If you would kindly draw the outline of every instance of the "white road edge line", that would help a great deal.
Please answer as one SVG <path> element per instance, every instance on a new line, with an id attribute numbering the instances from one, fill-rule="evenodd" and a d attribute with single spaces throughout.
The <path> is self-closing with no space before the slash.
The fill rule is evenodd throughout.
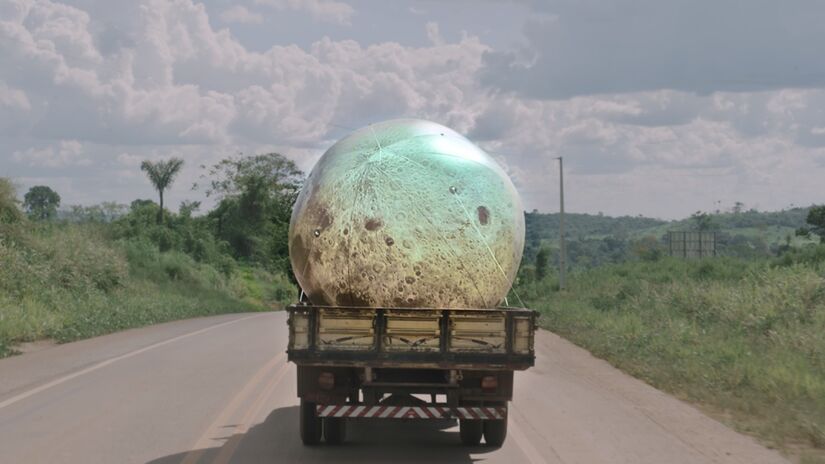
<path id="1" fill-rule="evenodd" d="M 224 326 L 236 323 L 253 318 L 261 317 L 267 314 L 258 314 L 214 325 L 192 332 L 185 334 L 135 350 L 101 362 L 81 370 L 57 379 L 12 397 L 4 401 L 0 402 L 0 409 L 4 408 L 34 395 L 78 377 L 95 371 L 119 361 L 138 355 L 159 347 Z"/>

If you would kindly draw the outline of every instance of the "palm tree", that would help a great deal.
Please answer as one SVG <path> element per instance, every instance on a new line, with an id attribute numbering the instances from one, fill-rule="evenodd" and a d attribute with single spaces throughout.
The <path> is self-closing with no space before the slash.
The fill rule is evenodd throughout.
<path id="1" fill-rule="evenodd" d="M 183 159 L 173 158 L 165 161 L 159 161 L 155 163 L 147 160 L 143 161 L 141 165 L 141 170 L 145 171 L 151 182 L 159 194 L 160 199 L 159 204 L 160 207 L 157 220 L 158 224 L 163 224 L 164 195 L 164 191 L 170 187 L 175 177 L 179 172 L 183 164 Z"/>

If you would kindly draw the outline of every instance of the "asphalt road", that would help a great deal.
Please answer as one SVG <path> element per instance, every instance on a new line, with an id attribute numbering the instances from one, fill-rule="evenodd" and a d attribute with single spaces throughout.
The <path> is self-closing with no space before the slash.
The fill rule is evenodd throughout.
<path id="1" fill-rule="evenodd" d="M 300 444 L 294 366 L 285 362 L 286 332 L 285 313 L 226 315 L 170 323 L 63 345 L 0 360 L 0 463 L 114 463 L 189 464 L 200 463 L 346 462 L 543 463 L 786 463 L 779 454 L 703 415 L 694 408 L 629 377 L 551 333 L 541 332 L 537 339 L 537 367 L 516 375 L 516 395 L 510 410 L 508 441 L 499 449 L 461 447 L 456 425 L 412 421 L 351 423 L 346 446 L 306 448 Z"/>

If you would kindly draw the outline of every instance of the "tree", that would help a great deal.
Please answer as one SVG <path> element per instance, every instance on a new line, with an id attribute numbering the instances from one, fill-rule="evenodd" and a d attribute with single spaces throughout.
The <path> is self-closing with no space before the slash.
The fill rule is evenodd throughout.
<path id="1" fill-rule="evenodd" d="M 136 199 L 131 202 L 129 206 L 129 210 L 133 212 L 142 208 L 152 206 L 156 206 L 152 200 L 146 199 Z"/>
<path id="2" fill-rule="evenodd" d="M 55 217 L 57 212 L 57 208 L 60 204 L 61 198 L 56 192 L 47 186 L 34 186 L 24 195 L 24 208 L 31 219 L 38 220 L 46 220 Z"/>
<path id="3" fill-rule="evenodd" d="M 542 247 L 536 255 L 535 260 L 535 274 L 537 280 L 543 280 L 547 273 L 548 257 L 548 251 L 546 248 Z"/>
<path id="4" fill-rule="evenodd" d="M 806 221 L 810 226 L 810 231 L 818 235 L 821 243 L 825 243 L 825 205 L 818 206 L 813 206 L 809 209 Z"/>
<path id="5" fill-rule="evenodd" d="M 291 160 L 277 153 L 248 156 L 240 155 L 225 159 L 210 167 L 202 177 L 207 195 L 220 198 L 217 208 L 208 214 L 214 222 L 216 235 L 230 244 L 236 256 L 255 261 L 271 268 L 288 270 L 288 226 L 293 205 L 303 182 L 304 174 Z"/>
<path id="6" fill-rule="evenodd" d="M 214 195 L 223 198 L 230 196 L 240 196 L 256 190 L 273 199 L 281 198 L 291 205 L 303 182 L 304 174 L 293 161 L 277 153 L 269 153 L 260 155 L 246 156 L 242 154 L 222 160 L 208 169 L 208 173 L 200 177 L 204 179 L 210 177 L 206 190 L 206 196 Z"/>
<path id="7" fill-rule="evenodd" d="M 201 201 L 193 201 L 185 200 L 180 204 L 179 211 L 179 216 L 184 219 L 191 219 L 193 213 L 199 210 L 201 205 Z"/>
<path id="8" fill-rule="evenodd" d="M 176 158 L 171 159 L 154 163 L 150 161 L 146 160 L 142 162 L 141 168 L 147 175 L 154 187 L 159 192 L 159 209 L 157 217 L 157 223 L 162 225 L 163 219 L 164 191 L 170 187 L 183 165 L 183 160 Z"/>
<path id="9" fill-rule="evenodd" d="M 690 218 L 694 221 L 696 230 L 700 231 L 704 231 L 713 230 L 719 227 L 715 224 L 711 215 L 700 211 L 695 212 Z"/>

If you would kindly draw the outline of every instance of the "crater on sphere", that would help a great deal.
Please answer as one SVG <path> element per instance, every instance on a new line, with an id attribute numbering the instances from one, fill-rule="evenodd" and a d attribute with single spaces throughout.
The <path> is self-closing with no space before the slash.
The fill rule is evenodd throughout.
<path id="1" fill-rule="evenodd" d="M 453 308 L 490 307 L 499 304 L 507 293 L 520 263 L 524 240 L 524 215 L 518 195 L 506 174 L 486 153 L 455 131 L 432 122 L 417 120 L 392 120 L 359 130 L 339 141 L 324 154 L 313 169 L 295 204 L 289 228 L 290 259 L 296 279 L 314 304 L 335 304 L 347 306 Z"/>
<path id="2" fill-rule="evenodd" d="M 365 229 L 369 231 L 374 231 L 380 229 L 383 224 L 381 220 L 373 218 L 371 218 L 366 221 L 365 225 Z"/>

